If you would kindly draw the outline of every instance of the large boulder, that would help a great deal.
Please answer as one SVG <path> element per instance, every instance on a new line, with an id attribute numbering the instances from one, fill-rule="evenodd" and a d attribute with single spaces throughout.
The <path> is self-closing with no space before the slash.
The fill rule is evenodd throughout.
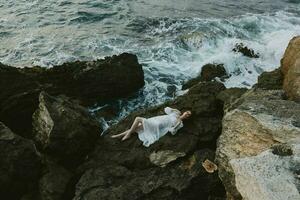
<path id="1" fill-rule="evenodd" d="M 214 187 L 220 184 L 217 173 L 208 174 L 202 166 L 202 163 L 207 159 L 213 159 L 214 155 L 213 151 L 207 149 L 198 151 L 177 163 L 165 168 L 154 167 L 142 170 L 134 170 L 121 165 L 117 165 L 112 163 L 90 169 L 84 172 L 76 186 L 76 191 L 74 200 L 87 199 L 94 199 L 113 200 L 122 199 L 131 200 L 135 199 L 156 200 L 168 200 L 179 199 L 183 200 L 198 199 L 208 199 L 208 194 L 215 195 L 212 191 Z"/>
<path id="2" fill-rule="evenodd" d="M 217 142 L 216 161 L 219 167 L 219 175 L 226 189 L 228 195 L 228 199 L 247 199 L 251 200 L 262 199 L 270 200 L 289 199 L 299 199 L 300 197 L 298 190 L 300 186 L 297 173 L 300 166 L 299 153 L 300 131 L 300 104 L 283 99 L 285 93 L 281 90 L 268 90 L 256 88 L 247 92 L 241 97 L 242 101 L 232 110 L 226 113 L 223 119 L 222 133 Z"/>
<path id="3" fill-rule="evenodd" d="M 0 121 L 0 195 L 1 199 L 19 199 L 26 192 L 37 184 L 38 179 L 41 167 L 40 157 L 37 151 L 33 142 L 27 139 L 25 139 L 15 134 Z"/>
<path id="4" fill-rule="evenodd" d="M 33 113 L 37 107 L 39 93 L 43 90 L 52 95 L 57 95 L 64 94 L 72 98 L 78 99 L 84 105 L 89 105 L 127 96 L 144 86 L 144 77 L 142 67 L 139 63 L 136 56 L 128 53 L 124 53 L 117 56 L 107 57 L 104 59 L 93 61 L 78 61 L 64 64 L 47 69 L 39 67 L 25 68 L 16 68 L 0 64 L 0 120 L 2 121 L 16 133 L 28 138 L 32 137 L 31 132 L 32 128 L 31 123 L 31 118 Z"/>
<path id="5" fill-rule="evenodd" d="M 287 48 L 281 61 L 281 70 L 284 76 L 284 82 L 283 87 L 289 99 L 300 102 L 300 36 L 296 37 L 294 37 L 290 42 Z"/>
<path id="6" fill-rule="evenodd" d="M 138 111 L 133 113 L 117 124 L 109 129 L 104 137 L 98 141 L 94 152 L 89 155 L 89 159 L 79 168 L 77 173 L 82 174 L 76 186 L 75 199 L 124 199 L 154 199 L 180 199 L 184 200 L 191 199 L 207 199 L 224 195 L 222 186 L 216 172 L 210 173 L 203 168 L 202 163 L 207 159 L 213 161 L 214 157 L 215 141 L 221 132 L 221 122 L 223 114 L 223 109 L 222 102 L 217 99 L 217 94 L 225 89 L 223 84 L 216 82 L 199 83 L 192 87 L 187 94 L 179 97 L 174 101 L 145 110 Z M 114 139 L 109 136 L 116 134 L 128 129 L 136 116 L 150 117 L 162 114 L 164 106 L 170 106 L 182 110 L 191 110 L 193 114 L 191 118 L 184 122 L 184 127 L 175 135 L 168 134 L 147 148 L 143 146 L 141 141 L 134 135 L 129 139 L 123 142 L 118 139 Z"/>
<path id="7" fill-rule="evenodd" d="M 186 82 L 182 87 L 183 90 L 187 89 L 198 83 L 202 81 L 211 81 L 216 78 L 226 78 L 227 76 L 227 74 L 223 64 L 207 64 L 203 66 L 200 74 L 196 77 Z"/>
<path id="8" fill-rule="evenodd" d="M 77 103 L 64 96 L 55 97 L 51 96 L 44 92 L 41 92 L 39 96 L 39 106 L 33 115 L 33 128 L 34 138 L 40 149 L 48 155 L 56 159 L 57 162 L 67 167 L 73 168 L 83 161 L 88 152 L 92 150 L 96 139 L 100 136 L 101 130 L 98 122 L 89 114 L 88 110 Z"/>

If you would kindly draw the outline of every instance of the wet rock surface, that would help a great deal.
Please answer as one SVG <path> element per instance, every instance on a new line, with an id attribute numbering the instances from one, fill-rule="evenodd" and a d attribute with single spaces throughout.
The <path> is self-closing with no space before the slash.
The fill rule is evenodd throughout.
<path id="1" fill-rule="evenodd" d="M 16 133 L 28 138 L 32 138 L 31 131 L 31 117 L 37 106 L 39 93 L 43 90 L 52 95 L 59 95 L 64 94 L 72 98 L 77 99 L 84 105 L 89 105 L 118 98 L 125 97 L 140 89 L 144 84 L 144 77 L 142 67 L 139 63 L 136 56 L 128 53 L 124 53 L 118 56 L 106 57 L 105 59 L 94 61 L 78 61 L 70 63 L 66 63 L 60 66 L 55 66 L 49 69 L 38 67 L 20 69 L 0 64 L 0 119 Z"/>
<path id="2" fill-rule="evenodd" d="M 237 43 L 234 48 L 233 51 L 236 52 L 242 53 L 245 56 L 251 58 L 259 58 L 259 54 L 254 52 L 254 50 L 249 48 L 242 43 Z"/>

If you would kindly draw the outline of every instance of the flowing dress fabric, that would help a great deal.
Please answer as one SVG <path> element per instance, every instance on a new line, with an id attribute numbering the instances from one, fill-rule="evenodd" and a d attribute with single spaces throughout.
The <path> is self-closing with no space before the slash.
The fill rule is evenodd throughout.
<path id="1" fill-rule="evenodd" d="M 178 119 L 179 115 L 181 114 L 179 110 L 173 109 L 169 108 L 171 107 L 167 107 L 163 110 L 166 114 L 167 115 L 162 115 L 150 118 L 144 118 L 142 119 L 143 129 L 137 131 L 139 139 L 142 141 L 144 146 L 148 147 L 160 138 L 169 132 L 171 132 L 173 135 L 176 134 L 177 130 L 184 126 L 181 120 L 179 122 Z"/>

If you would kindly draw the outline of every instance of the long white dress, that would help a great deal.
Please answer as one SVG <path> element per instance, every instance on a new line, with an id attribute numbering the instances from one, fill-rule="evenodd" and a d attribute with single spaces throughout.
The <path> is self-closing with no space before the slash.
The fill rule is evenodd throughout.
<path id="1" fill-rule="evenodd" d="M 178 120 L 178 118 L 181 114 L 179 110 L 173 109 L 169 107 L 165 107 L 164 111 L 167 115 L 162 115 L 149 118 L 142 118 L 143 129 L 137 131 L 138 135 L 138 138 L 142 141 L 144 146 L 148 147 L 160 138 L 169 132 L 174 135 L 175 135 L 178 130 L 183 126 L 182 120 Z"/>

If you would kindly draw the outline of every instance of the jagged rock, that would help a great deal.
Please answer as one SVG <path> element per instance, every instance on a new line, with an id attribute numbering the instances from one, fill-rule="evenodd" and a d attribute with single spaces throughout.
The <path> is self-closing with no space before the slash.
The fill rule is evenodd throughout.
<path id="1" fill-rule="evenodd" d="M 283 76 L 280 69 L 276 69 L 270 72 L 264 72 L 258 77 L 258 81 L 256 87 L 264 89 L 273 90 L 278 90 L 282 89 L 283 81 Z"/>
<path id="2" fill-rule="evenodd" d="M 284 82 L 283 87 L 289 98 L 289 99 L 300 102 L 300 36 L 296 37 L 294 37 L 290 42 L 287 48 L 281 61 L 281 70 L 284 76 Z"/>
<path id="3" fill-rule="evenodd" d="M 249 48 L 242 43 L 237 43 L 234 48 L 233 51 L 235 52 L 239 52 L 243 54 L 245 56 L 251 58 L 259 58 L 259 54 L 255 53 L 254 50 Z"/>
<path id="4" fill-rule="evenodd" d="M 89 159 L 79 168 L 77 173 L 83 174 L 76 186 L 76 191 L 75 200 L 83 198 L 90 199 L 132 199 L 180 199 L 184 200 L 191 199 L 207 199 L 210 195 L 220 196 L 224 195 L 221 184 L 217 176 L 217 172 L 211 174 L 205 171 L 201 163 L 207 159 L 214 160 L 215 141 L 221 131 L 221 121 L 223 114 L 222 102 L 216 97 L 219 92 L 225 89 L 223 84 L 216 82 L 203 82 L 194 86 L 184 95 L 179 97 L 174 101 L 152 108 L 135 112 L 130 115 L 108 130 L 106 135 L 98 141 L 94 152 L 89 155 Z M 152 145 L 148 148 L 144 147 L 136 135 L 132 136 L 129 140 L 123 141 L 111 138 L 109 135 L 119 133 L 128 129 L 136 116 L 150 117 L 162 114 L 164 106 L 170 106 L 179 109 L 183 111 L 187 109 L 192 111 L 192 116 L 189 120 L 184 122 L 184 127 L 174 136 L 168 134 Z M 160 154 L 159 159 L 156 159 L 158 154 Z M 170 159 L 170 151 L 172 155 Z"/>
<path id="5" fill-rule="evenodd" d="M 182 199 L 180 200 L 199 199 L 206 199 L 211 190 L 220 183 L 218 180 L 217 173 L 210 174 L 206 172 L 202 165 L 206 158 L 213 158 L 213 151 L 206 149 L 203 150 L 197 151 L 192 155 L 186 158 L 181 162 L 165 168 L 155 167 L 149 168 L 141 171 L 137 170 L 132 170 L 124 166 L 112 163 L 92 168 L 84 172 L 76 186 L 76 192 L 74 200 L 85 199 L 108 199 L 112 200 L 119 199 L 129 200 L 140 199 L 156 200 L 158 199 L 165 200 Z"/>
<path id="6" fill-rule="evenodd" d="M 67 187 L 72 175 L 71 173 L 62 167 L 52 162 L 48 162 L 46 171 L 39 181 L 39 196 L 41 200 L 59 200 L 66 199 L 67 194 Z"/>
<path id="7" fill-rule="evenodd" d="M 41 166 L 39 153 L 37 151 L 33 142 L 27 139 L 25 139 L 15 134 L 0 121 L 0 195 L 1 199 L 19 199 L 26 192 L 37 184 L 38 178 L 40 171 Z"/>
<path id="8" fill-rule="evenodd" d="M 244 94 L 241 98 L 242 100 L 236 109 L 226 113 L 223 119 L 223 131 L 217 142 L 216 161 L 219 167 L 219 175 L 225 187 L 228 194 L 228 199 L 275 199 L 295 199 L 300 198 L 299 193 L 296 196 L 295 192 L 299 186 L 293 174 L 300 165 L 298 154 L 289 156 L 281 157 L 272 153 L 275 144 L 286 144 L 297 149 L 294 145 L 299 144 L 300 140 L 300 128 L 294 125 L 300 123 L 300 104 L 290 101 L 284 100 L 282 97 L 283 91 L 274 90 L 252 89 Z"/>
<path id="9" fill-rule="evenodd" d="M 28 138 L 32 137 L 31 117 L 38 105 L 38 95 L 43 90 L 52 95 L 57 95 L 64 94 L 72 98 L 78 99 L 83 105 L 90 105 L 97 103 L 127 96 L 141 88 L 144 84 L 144 77 L 142 67 L 139 63 L 136 56 L 128 53 L 124 53 L 117 56 L 107 57 L 104 59 L 90 62 L 84 61 L 78 61 L 57 66 L 48 69 L 39 67 L 27 68 L 16 68 L 0 64 L 0 120 L 2 121 L 16 133 Z"/>
<path id="10" fill-rule="evenodd" d="M 202 81 L 210 81 L 217 77 L 221 78 L 225 78 L 227 74 L 223 64 L 207 64 L 202 67 L 202 69 L 200 75 L 197 76 L 197 77 L 190 80 L 184 84 L 183 83 L 182 89 L 184 90 L 189 88 L 198 83 Z"/>
<path id="11" fill-rule="evenodd" d="M 76 167 L 85 157 L 89 151 L 93 149 L 94 144 L 97 137 L 100 136 L 101 130 L 97 121 L 91 117 L 86 108 L 71 100 L 64 96 L 53 97 L 41 91 L 39 98 L 39 108 L 33 113 L 33 129 L 35 137 L 35 140 L 43 152 L 56 158 L 58 163 L 68 167 Z"/>

